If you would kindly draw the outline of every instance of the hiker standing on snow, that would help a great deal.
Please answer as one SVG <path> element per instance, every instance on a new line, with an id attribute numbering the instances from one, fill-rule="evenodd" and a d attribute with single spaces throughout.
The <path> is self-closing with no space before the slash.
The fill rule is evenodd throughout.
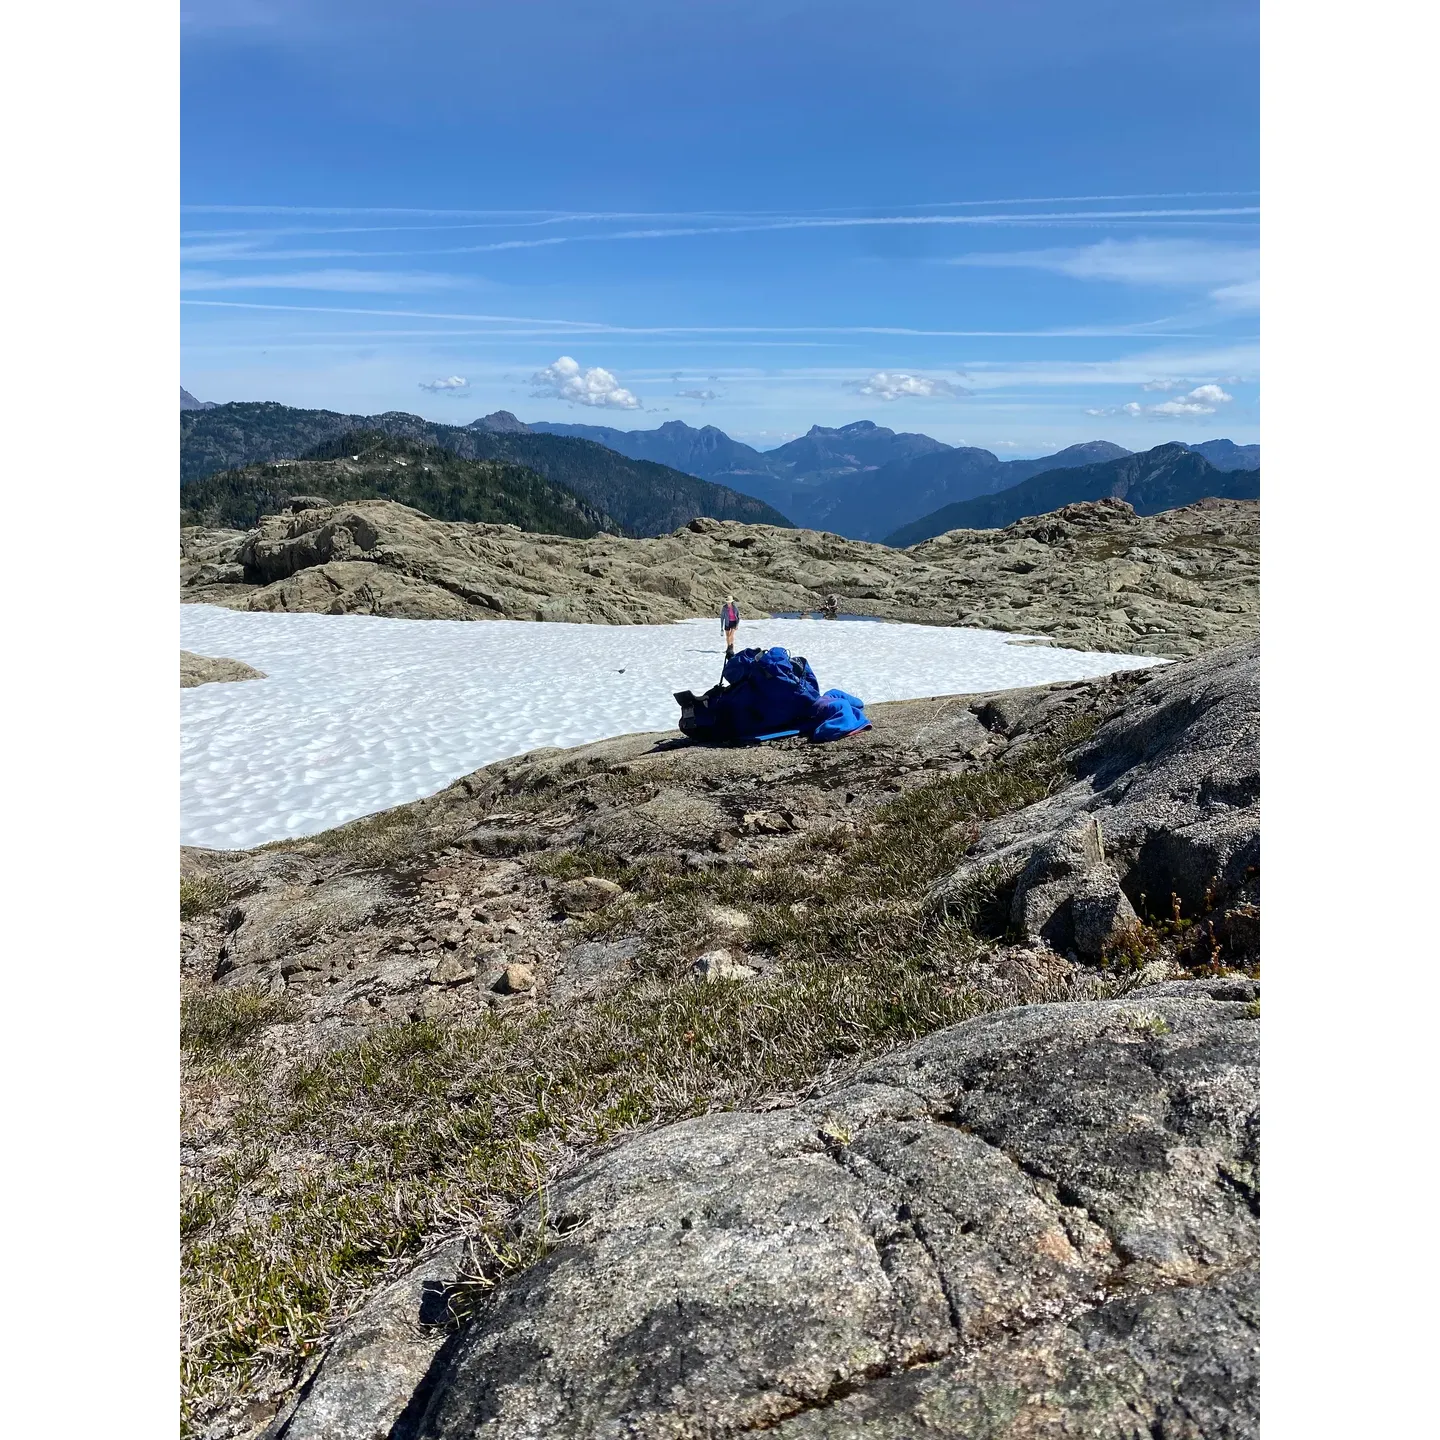
<path id="1" fill-rule="evenodd" d="M 739 612 L 732 595 L 727 595 L 727 599 L 721 611 L 721 620 L 726 646 L 726 653 L 727 659 L 733 656 L 734 652 L 735 636 L 739 621 Z"/>

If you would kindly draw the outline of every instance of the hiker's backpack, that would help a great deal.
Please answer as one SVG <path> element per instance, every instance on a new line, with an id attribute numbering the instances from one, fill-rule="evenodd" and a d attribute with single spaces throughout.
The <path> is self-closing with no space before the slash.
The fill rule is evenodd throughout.
<path id="1" fill-rule="evenodd" d="M 738 743 L 803 733 L 821 741 L 870 727 L 860 700 L 841 691 L 830 691 L 822 696 L 814 673 L 805 657 L 793 657 L 781 646 L 766 650 L 752 648 L 738 652 L 726 661 L 721 683 L 698 697 L 688 690 L 674 695 L 681 707 L 680 730 L 693 738 L 718 743 Z"/>

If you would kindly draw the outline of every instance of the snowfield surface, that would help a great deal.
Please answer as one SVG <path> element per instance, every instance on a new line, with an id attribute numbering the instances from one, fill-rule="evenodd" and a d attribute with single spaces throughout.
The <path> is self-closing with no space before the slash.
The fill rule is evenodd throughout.
<path id="1" fill-rule="evenodd" d="M 189 604 L 181 606 L 181 647 L 200 655 L 239 659 L 266 673 L 263 680 L 209 684 L 181 691 L 182 844 L 230 850 L 309 834 L 425 796 L 490 762 L 544 746 L 565 747 L 632 732 L 673 730 L 679 718 L 674 691 L 703 692 L 719 679 L 724 647 L 717 622 L 696 620 L 671 625 L 621 626 L 523 622 L 411 621 L 358 616 L 253 613 Z M 992 631 L 885 623 L 849 624 L 810 619 L 742 620 L 740 646 L 782 646 L 809 659 L 822 688 L 845 688 L 868 702 L 983 691 L 1086 678 L 1161 663 L 1152 658 L 1013 644 L 1017 636 Z"/>

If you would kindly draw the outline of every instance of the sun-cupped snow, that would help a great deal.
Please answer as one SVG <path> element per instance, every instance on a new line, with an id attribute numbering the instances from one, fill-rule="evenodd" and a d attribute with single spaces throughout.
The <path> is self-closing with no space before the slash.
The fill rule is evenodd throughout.
<path id="1" fill-rule="evenodd" d="M 306 835 L 428 795 L 487 763 L 545 746 L 571 746 L 631 732 L 672 730 L 678 719 L 674 691 L 702 692 L 718 681 L 725 653 L 718 622 L 695 620 L 666 625 L 619 626 L 505 621 L 476 622 L 240 612 L 207 605 L 181 606 L 181 647 L 198 654 L 239 659 L 264 672 L 266 679 L 204 685 L 182 691 L 182 844 L 230 850 Z M 986 630 L 885 623 L 841 624 L 812 619 L 742 620 L 739 646 L 782 646 L 809 659 L 823 688 L 838 687 L 874 702 L 934 695 L 979 692 L 1085 678 L 1159 663 L 1154 658 L 1015 644 L 1019 636 Z"/>

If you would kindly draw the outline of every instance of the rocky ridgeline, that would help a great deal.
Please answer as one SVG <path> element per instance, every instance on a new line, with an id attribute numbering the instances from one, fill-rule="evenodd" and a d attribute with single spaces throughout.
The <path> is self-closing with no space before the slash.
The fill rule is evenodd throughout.
<path id="1" fill-rule="evenodd" d="M 996 795 L 1056 750 L 1055 778 L 952 836 L 954 862 L 911 905 L 915 925 L 964 922 L 951 957 L 930 955 L 926 982 L 938 994 L 963 983 L 988 1011 L 761 1106 L 726 1107 L 602 1145 L 558 1150 L 549 1187 L 508 1220 L 512 1262 L 497 1272 L 462 1233 L 436 1233 L 422 1262 L 375 1291 L 272 1403 L 211 1418 L 204 1433 L 269 1439 L 710 1435 L 1011 1437 L 1022 1434 L 1247 1437 L 1257 1434 L 1258 1081 L 1258 648 L 1253 642 L 1165 668 L 994 695 L 876 705 L 875 729 L 836 744 L 709 749 L 670 735 L 633 736 L 496 763 L 423 801 L 312 839 L 245 853 L 183 852 L 189 894 L 209 896 L 182 928 L 186 994 L 244 991 L 284 1001 L 262 1036 L 274 1089 L 316 1058 L 408 1021 L 441 1025 L 583 1012 L 629 990 L 657 1011 L 682 1004 L 686 986 L 778 997 L 803 948 L 806 903 L 793 904 L 801 949 L 786 952 L 773 923 L 712 900 L 734 874 L 820 874 L 850 834 L 902 837 L 896 803 L 948 784 Z M 186 1072 L 185 1187 L 253 1161 L 231 1124 L 254 1096 L 225 1097 L 217 1072 Z M 315 1142 L 300 1129 L 267 1137 L 270 1159 L 240 1208 L 253 1210 L 319 1169 Z M 647 866 L 661 865 L 679 888 L 632 895 Z"/>
<path id="2" fill-rule="evenodd" d="M 955 531 L 904 551 L 826 533 L 701 519 L 670 535 L 638 540 L 603 535 L 584 541 L 519 531 L 512 527 L 441 522 L 386 500 L 333 505 L 301 499 L 251 532 L 182 530 L 181 598 L 246 609 L 421 618 L 656 623 L 716 614 L 729 592 L 750 615 L 822 609 L 832 598 L 841 612 L 916 623 L 975 626 L 1038 635 L 1069 646 L 1182 657 L 1248 638 L 1258 627 L 1258 502 L 1214 500 L 1142 518 L 1122 501 L 1084 502 L 995 531 Z"/>

